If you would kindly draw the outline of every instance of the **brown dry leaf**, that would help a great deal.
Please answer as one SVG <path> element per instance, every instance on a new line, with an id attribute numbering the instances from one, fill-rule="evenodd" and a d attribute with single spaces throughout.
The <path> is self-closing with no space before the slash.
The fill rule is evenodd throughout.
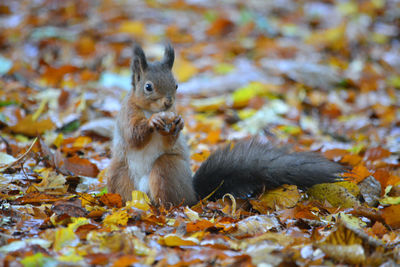
<path id="1" fill-rule="evenodd" d="M 60 215 L 65 214 L 69 215 L 71 217 L 84 217 L 87 215 L 87 211 L 83 208 L 82 209 L 81 201 L 77 198 L 76 201 L 58 201 L 54 203 L 52 207 L 52 211 L 56 214 Z"/>
<path id="2" fill-rule="evenodd" d="M 380 238 L 385 234 L 389 231 L 388 230 L 382 223 L 377 221 L 378 222 L 375 222 L 371 229 L 374 234 Z"/>
<path id="3" fill-rule="evenodd" d="M 214 223 L 213 223 L 208 220 L 204 219 L 193 222 L 190 222 L 186 224 L 186 232 L 189 233 L 195 232 L 202 231 L 206 229 L 214 226 Z"/>
<path id="4" fill-rule="evenodd" d="M 99 172 L 99 170 L 95 164 L 84 158 L 80 158 L 79 156 L 75 156 L 68 158 L 64 158 L 64 164 L 63 166 L 69 171 L 76 175 L 79 175 L 91 177 L 96 177 Z"/>
<path id="5" fill-rule="evenodd" d="M 100 229 L 99 228 L 97 225 L 91 224 L 80 225 L 76 230 L 75 233 L 81 240 L 86 240 L 87 235 L 92 231 Z"/>
<path id="6" fill-rule="evenodd" d="M 118 194 L 109 193 L 102 195 L 100 198 L 100 200 L 102 203 L 110 208 L 121 208 L 122 206 L 122 199 L 120 195 Z"/>
<path id="7" fill-rule="evenodd" d="M 282 222 L 285 222 L 286 220 L 295 219 L 301 219 L 318 220 L 319 218 L 317 215 L 319 211 L 312 203 L 307 204 L 309 205 L 305 205 L 299 202 L 296 206 L 290 209 L 286 209 L 279 212 L 279 217 Z"/>
<path id="8" fill-rule="evenodd" d="M 219 18 L 213 22 L 207 30 L 206 32 L 208 35 L 215 36 L 222 36 L 227 34 L 231 32 L 235 26 L 233 22 L 226 18 Z"/>
<path id="9" fill-rule="evenodd" d="M 52 130 L 56 127 L 55 126 L 51 119 L 44 119 L 37 121 L 33 120 L 33 114 L 29 114 L 24 118 L 17 123 L 16 125 L 8 127 L 8 129 L 14 133 L 22 134 L 30 137 L 34 137 L 41 134 L 46 133 L 44 132 Z"/>
<path id="10" fill-rule="evenodd" d="M 385 207 L 382 211 L 382 216 L 387 224 L 393 228 L 396 229 L 400 228 L 400 204 L 398 205 L 392 205 L 388 207 Z"/>
<path id="11" fill-rule="evenodd" d="M 86 56 L 90 55 L 96 52 L 95 50 L 96 48 L 96 44 L 94 40 L 89 36 L 82 36 L 77 42 L 76 44 L 76 48 L 79 54 Z"/>
<path id="12" fill-rule="evenodd" d="M 48 202 L 50 203 L 53 202 L 60 200 L 60 198 L 54 197 L 54 196 L 43 193 L 38 193 L 34 192 L 32 193 L 28 193 L 21 197 L 16 199 L 16 202 L 20 203 L 21 205 L 26 204 L 40 204 Z"/>
<path id="13" fill-rule="evenodd" d="M 391 155 L 391 152 L 386 149 L 381 148 L 377 147 L 378 148 L 369 148 L 365 153 L 365 157 L 367 157 L 367 159 L 372 161 L 377 160 L 388 157 Z"/>
<path id="14" fill-rule="evenodd" d="M 350 153 L 347 150 L 343 149 L 330 149 L 332 150 L 328 150 L 323 153 L 325 157 L 329 159 L 334 160 L 338 158 L 342 158 Z"/>
<path id="15" fill-rule="evenodd" d="M 63 79 L 66 74 L 73 73 L 77 72 L 79 69 L 78 67 L 70 65 L 66 65 L 59 67 L 55 67 L 47 66 L 47 67 L 41 77 L 42 80 L 49 86 L 57 87 L 63 80 Z"/>
<path id="16" fill-rule="evenodd" d="M 259 200 L 252 200 L 250 201 L 254 209 L 255 209 L 261 213 L 266 213 L 268 209 L 276 210 L 290 208 L 294 207 L 300 199 L 301 197 L 300 193 L 295 185 L 285 185 L 273 190 L 267 191 L 263 194 Z"/>

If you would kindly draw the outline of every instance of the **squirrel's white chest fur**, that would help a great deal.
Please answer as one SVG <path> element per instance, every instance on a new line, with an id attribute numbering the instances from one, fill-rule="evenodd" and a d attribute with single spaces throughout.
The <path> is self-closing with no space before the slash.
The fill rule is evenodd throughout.
<path id="1" fill-rule="evenodd" d="M 136 189 L 144 192 L 149 193 L 149 176 L 154 164 L 155 160 L 163 154 L 164 154 L 162 140 L 162 138 L 157 137 L 153 137 L 146 146 L 141 149 L 128 149 L 126 155 L 129 168 L 130 175 L 133 180 Z M 156 131 L 153 135 L 160 135 Z"/>
<path id="2" fill-rule="evenodd" d="M 153 135 L 148 144 L 146 144 L 143 148 L 137 149 L 127 147 L 125 142 L 122 137 L 119 131 L 118 127 L 116 127 L 114 133 L 114 149 L 113 149 L 116 153 L 120 153 L 120 157 L 126 157 L 126 162 L 128 166 L 130 179 L 134 183 L 135 189 L 149 194 L 149 176 L 155 162 L 161 155 L 165 153 L 162 142 L 161 136 L 156 136 L 160 134 L 154 131 Z"/>

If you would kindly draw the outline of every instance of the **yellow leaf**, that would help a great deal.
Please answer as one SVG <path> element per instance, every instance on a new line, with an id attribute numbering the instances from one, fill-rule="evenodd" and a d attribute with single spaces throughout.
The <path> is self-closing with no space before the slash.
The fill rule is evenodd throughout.
<path id="1" fill-rule="evenodd" d="M 265 208 L 267 207 L 271 209 L 284 209 L 294 207 L 300 199 L 301 197 L 300 193 L 295 185 L 284 185 L 280 187 L 273 190 L 268 191 L 263 194 L 260 199 L 251 202 L 254 208 L 262 213 L 265 213 Z"/>
<path id="2" fill-rule="evenodd" d="M 324 183 L 315 185 L 308 189 L 307 193 L 313 198 L 318 200 L 323 201 L 327 200 L 331 205 L 335 207 L 339 207 L 348 208 L 357 206 L 360 204 L 356 198 L 345 188 L 335 183 Z"/>
<path id="3" fill-rule="evenodd" d="M 253 116 L 257 111 L 256 109 L 248 108 L 244 109 L 238 111 L 238 115 L 241 120 L 244 120 Z"/>
<path id="4" fill-rule="evenodd" d="M 57 256 L 57 260 L 70 263 L 77 263 L 83 260 L 84 258 L 80 255 L 78 254 L 74 251 L 70 251 L 68 254 L 62 255 L 58 257 Z"/>
<path id="5" fill-rule="evenodd" d="M 258 82 L 252 82 L 247 85 L 238 89 L 232 94 L 233 104 L 234 107 L 242 107 L 247 105 L 250 100 L 256 96 L 260 96 L 267 95 L 275 85 L 268 85 Z"/>
<path id="6" fill-rule="evenodd" d="M 81 136 L 77 138 L 76 139 L 73 144 L 72 146 L 76 148 L 78 148 L 83 147 L 92 142 L 92 138 L 91 138 L 87 136 Z"/>
<path id="7" fill-rule="evenodd" d="M 227 74 L 231 72 L 235 69 L 234 65 L 225 63 L 219 63 L 221 64 L 217 64 L 214 68 L 214 71 L 218 74 L 223 74 L 221 75 Z"/>
<path id="8" fill-rule="evenodd" d="M 34 121 L 33 119 L 33 115 L 31 114 L 21 120 L 15 125 L 8 128 L 12 131 L 12 132 L 22 134 L 28 136 L 37 136 L 38 134 L 42 134 L 47 131 L 50 130 L 54 129 L 55 126 L 50 118 L 38 121 Z"/>
<path id="9" fill-rule="evenodd" d="M 200 218 L 197 212 L 194 211 L 188 207 L 185 207 L 184 212 L 187 217 L 188 217 L 190 221 L 195 221 L 200 219 Z"/>
<path id="10" fill-rule="evenodd" d="M 90 194 L 86 193 L 82 193 L 79 198 L 81 201 L 82 207 L 85 207 L 86 205 L 91 206 L 98 204 L 97 200 Z"/>
<path id="11" fill-rule="evenodd" d="M 212 111 L 216 111 L 220 109 L 224 109 L 225 106 L 226 108 L 226 97 L 222 96 L 217 96 L 219 97 L 212 97 L 201 99 L 196 99 L 191 101 L 191 106 L 195 108 L 195 110 L 199 112 Z"/>
<path id="12" fill-rule="evenodd" d="M 175 73 L 177 78 L 179 82 L 184 82 L 188 80 L 198 72 L 198 69 L 189 61 L 182 59 L 183 58 L 178 58 L 175 63 L 173 69 L 174 73 Z"/>
<path id="13" fill-rule="evenodd" d="M 32 120 L 35 121 L 38 119 L 44 110 L 48 101 L 49 100 L 45 98 L 43 99 L 42 100 L 39 106 L 39 107 L 32 116 Z"/>
<path id="14" fill-rule="evenodd" d="M 69 227 L 72 231 L 76 231 L 79 227 L 83 225 L 90 224 L 90 220 L 86 218 L 82 217 L 71 217 L 72 223 L 68 224 L 68 229 Z"/>
<path id="15" fill-rule="evenodd" d="M 121 32 L 131 34 L 138 36 L 144 36 L 145 34 L 145 25 L 143 22 L 139 21 L 122 21 L 119 26 L 118 31 L 119 32 Z"/>
<path id="16" fill-rule="evenodd" d="M 64 138 L 62 133 L 58 134 L 53 143 L 57 148 L 58 148 L 62 145 Z"/>
<path id="17" fill-rule="evenodd" d="M 123 226 L 127 225 L 127 224 L 129 217 L 126 210 L 119 210 L 109 215 L 105 218 L 103 222 L 105 226 L 110 226 L 108 227 L 119 225 L 123 225 Z"/>
<path id="18" fill-rule="evenodd" d="M 360 190 L 358 186 L 354 183 L 347 181 L 343 181 L 342 182 L 338 182 L 334 183 L 336 184 L 343 187 L 347 189 L 348 192 L 352 194 L 352 195 L 356 197 L 360 194 Z"/>
<path id="19" fill-rule="evenodd" d="M 139 191 L 132 191 L 132 199 L 131 201 L 127 201 L 126 204 L 127 207 L 132 207 L 146 211 L 150 209 L 150 200 L 146 193 Z"/>
<path id="20" fill-rule="evenodd" d="M 175 234 L 167 234 L 169 235 L 165 235 L 160 241 L 161 244 L 168 246 L 191 246 L 196 245 L 200 242 L 197 239 L 189 237 L 190 238 L 187 238 L 181 237 Z"/>
<path id="21" fill-rule="evenodd" d="M 55 232 L 54 242 L 53 245 L 53 250 L 58 251 L 67 246 L 76 245 L 79 241 L 79 240 L 73 231 L 72 228 L 66 227 L 68 228 L 58 228 Z"/>

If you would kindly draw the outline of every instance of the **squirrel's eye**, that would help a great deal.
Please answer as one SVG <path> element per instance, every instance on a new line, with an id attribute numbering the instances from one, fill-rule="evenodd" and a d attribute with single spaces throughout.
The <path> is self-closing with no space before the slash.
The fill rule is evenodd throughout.
<path id="1" fill-rule="evenodd" d="M 176 88 L 177 90 L 178 86 L 176 83 Z"/>
<path id="2" fill-rule="evenodd" d="M 146 83 L 145 86 L 145 92 L 149 93 L 153 91 L 153 87 L 152 84 L 148 83 Z"/>

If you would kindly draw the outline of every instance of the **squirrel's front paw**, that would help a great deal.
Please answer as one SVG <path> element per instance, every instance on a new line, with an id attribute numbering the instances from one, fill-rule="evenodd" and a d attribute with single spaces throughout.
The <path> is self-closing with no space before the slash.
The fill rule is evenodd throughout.
<path id="1" fill-rule="evenodd" d="M 183 128 L 184 126 L 184 122 L 183 118 L 179 115 L 177 115 L 174 120 L 173 123 L 172 127 L 171 132 L 173 135 L 177 135 Z"/>
<path id="2" fill-rule="evenodd" d="M 167 135 L 171 133 L 171 129 L 173 126 L 176 115 L 172 112 L 159 112 L 161 113 L 156 113 L 151 116 L 149 120 L 149 126 L 154 129 L 156 129 L 159 133 L 163 135 Z"/>

